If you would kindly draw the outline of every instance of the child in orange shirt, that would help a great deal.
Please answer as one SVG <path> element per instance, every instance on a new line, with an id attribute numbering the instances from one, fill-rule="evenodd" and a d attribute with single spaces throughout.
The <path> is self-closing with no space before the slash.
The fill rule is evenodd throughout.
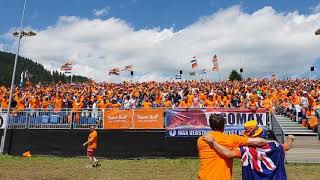
<path id="1" fill-rule="evenodd" d="M 98 161 L 94 156 L 94 152 L 96 151 L 97 147 L 97 141 L 98 135 L 95 129 L 95 126 L 91 126 L 90 129 L 90 133 L 88 137 L 88 141 L 86 141 L 83 145 L 83 146 L 87 146 L 87 156 L 89 159 L 91 163 L 92 164 L 86 167 L 89 168 L 90 168 L 99 166 Z"/>

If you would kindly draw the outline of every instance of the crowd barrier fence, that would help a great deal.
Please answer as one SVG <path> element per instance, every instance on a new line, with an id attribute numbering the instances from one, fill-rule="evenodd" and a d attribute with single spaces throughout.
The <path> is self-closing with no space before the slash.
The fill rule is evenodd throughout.
<path id="1" fill-rule="evenodd" d="M 166 113 L 165 108 L 143 108 L 141 109 L 105 109 L 101 110 L 95 109 L 82 109 L 74 110 L 70 109 L 52 110 L 35 109 L 23 111 L 10 112 L 8 124 L 8 129 L 88 129 L 90 126 L 95 125 L 97 129 L 165 129 L 165 115 Z M 277 127 L 274 123 L 272 113 L 266 116 L 268 124 Z M 176 109 L 215 109 L 213 108 L 173 108 Z M 229 108 L 218 108 L 221 109 L 231 109 Z M 7 112 L 2 112 L 0 113 L 4 114 Z"/>

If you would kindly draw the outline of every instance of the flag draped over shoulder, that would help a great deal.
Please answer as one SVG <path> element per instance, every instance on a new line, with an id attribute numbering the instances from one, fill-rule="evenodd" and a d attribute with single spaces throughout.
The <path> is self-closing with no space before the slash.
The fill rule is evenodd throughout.
<path id="1" fill-rule="evenodd" d="M 269 144 L 263 147 L 257 148 L 259 147 L 240 147 L 242 157 L 241 162 L 242 160 L 242 179 L 245 180 L 261 179 L 264 180 L 286 180 L 287 178 L 285 168 L 285 153 L 283 149 L 282 145 L 276 142 L 270 142 Z"/>
<path id="2" fill-rule="evenodd" d="M 133 71 L 133 65 L 129 65 L 125 66 L 122 70 L 123 71 Z"/>
<path id="3" fill-rule="evenodd" d="M 118 68 L 114 68 L 109 71 L 109 76 L 112 75 L 118 75 L 119 77 L 120 73 L 120 69 Z"/>
<path id="4" fill-rule="evenodd" d="M 213 65 L 212 71 L 219 71 L 218 59 L 216 53 L 213 57 L 212 61 Z"/>
<path id="5" fill-rule="evenodd" d="M 198 65 L 195 55 L 191 61 L 190 61 L 192 64 L 192 69 L 199 67 L 198 66 Z"/>

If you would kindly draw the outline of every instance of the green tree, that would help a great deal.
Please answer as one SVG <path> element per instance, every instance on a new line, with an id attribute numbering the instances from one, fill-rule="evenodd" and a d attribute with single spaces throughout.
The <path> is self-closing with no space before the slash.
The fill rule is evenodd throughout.
<path id="1" fill-rule="evenodd" d="M 64 83 L 68 81 L 69 83 L 69 77 L 68 77 L 61 73 L 55 70 L 51 72 L 43 67 L 44 66 L 40 64 L 29 59 L 19 56 L 16 72 L 15 79 L 15 85 L 18 85 L 20 81 L 20 77 L 21 73 L 26 71 L 27 69 L 28 71 L 28 75 L 30 80 L 32 84 L 35 84 L 40 82 L 43 84 L 48 84 L 52 82 L 56 83 L 60 81 Z M 12 74 L 15 55 L 11 53 L 1 52 L 0 50 L 0 86 L 4 85 L 8 87 L 9 86 L 10 86 Z M 77 75 L 73 76 L 73 82 L 87 82 L 89 79 L 85 77 Z"/>
<path id="2" fill-rule="evenodd" d="M 236 70 L 232 70 L 229 76 L 229 80 L 232 81 L 236 81 L 234 80 L 241 81 L 242 79 L 241 73 L 240 75 Z"/>

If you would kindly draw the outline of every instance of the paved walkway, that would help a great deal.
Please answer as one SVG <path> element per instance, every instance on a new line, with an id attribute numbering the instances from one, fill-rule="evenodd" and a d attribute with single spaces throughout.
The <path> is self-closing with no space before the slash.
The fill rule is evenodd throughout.
<path id="1" fill-rule="evenodd" d="M 293 148 L 287 152 L 286 153 L 286 158 L 287 162 L 306 163 L 320 163 L 320 142 L 316 136 L 295 136 L 295 139 Z M 286 141 L 286 136 L 285 139 Z"/>

